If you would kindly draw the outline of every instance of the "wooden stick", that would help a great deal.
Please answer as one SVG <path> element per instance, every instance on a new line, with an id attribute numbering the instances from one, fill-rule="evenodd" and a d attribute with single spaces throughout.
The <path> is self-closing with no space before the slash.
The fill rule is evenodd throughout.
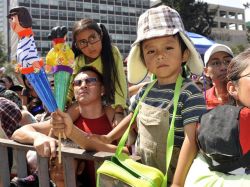
<path id="1" fill-rule="evenodd" d="M 58 144 L 59 148 L 58 152 L 59 151 L 58 157 L 59 163 L 60 165 L 61 163 L 61 135 L 60 131 L 58 137 L 59 143 L 58 141 L 59 146 Z"/>

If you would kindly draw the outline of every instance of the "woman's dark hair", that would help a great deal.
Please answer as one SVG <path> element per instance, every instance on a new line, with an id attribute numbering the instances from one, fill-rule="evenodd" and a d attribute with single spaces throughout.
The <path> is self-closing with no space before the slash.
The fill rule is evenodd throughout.
<path id="1" fill-rule="evenodd" d="M 77 47 L 76 44 L 76 36 L 81 32 L 86 29 L 88 29 L 95 30 L 102 38 L 102 43 L 101 60 L 103 64 L 103 82 L 106 94 L 107 93 L 111 93 L 107 95 L 106 96 L 106 102 L 109 104 L 114 103 L 115 88 L 116 82 L 118 85 L 120 90 L 122 91 L 120 81 L 119 83 L 118 75 L 112 50 L 111 40 L 109 35 L 104 25 L 102 24 L 98 25 L 94 20 L 90 19 L 83 19 L 77 22 L 76 22 L 74 26 L 72 31 L 73 35 L 72 49 L 76 57 L 83 54 L 84 55 Z"/>
<path id="2" fill-rule="evenodd" d="M 180 32 L 176 33 L 177 34 L 173 35 L 173 37 L 177 37 L 180 45 L 182 54 L 184 54 L 184 53 L 187 48 L 187 47 L 179 33 Z M 182 63 L 182 76 L 185 78 L 187 78 L 188 74 L 186 68 L 186 62 Z M 144 64 L 145 66 L 145 61 L 143 51 L 142 45 L 143 41 L 141 42 L 140 43 L 140 57 L 142 61 Z"/>
<path id="3" fill-rule="evenodd" d="M 241 73 L 247 68 L 249 64 L 250 54 L 250 48 L 247 49 L 232 59 L 229 65 L 228 64 L 227 73 L 227 81 L 231 81 L 235 84 L 237 84 L 239 79 L 241 78 Z M 231 104 L 236 105 L 236 102 L 234 98 L 230 95 L 229 98 Z"/>
<path id="4" fill-rule="evenodd" d="M 12 85 L 13 86 L 14 85 L 14 81 L 13 80 L 10 76 L 6 75 L 5 75 L 1 78 L 3 79 L 4 78 L 8 80 L 8 83 L 9 81 Z"/>

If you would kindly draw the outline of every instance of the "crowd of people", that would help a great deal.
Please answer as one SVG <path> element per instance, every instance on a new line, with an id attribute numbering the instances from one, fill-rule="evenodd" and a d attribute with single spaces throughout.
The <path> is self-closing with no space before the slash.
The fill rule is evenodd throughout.
<path id="1" fill-rule="evenodd" d="M 156 168 L 168 175 L 168 186 L 250 186 L 249 161 L 243 162 L 242 160 L 248 158 L 247 154 L 250 150 L 250 139 L 247 133 L 249 129 L 247 122 L 250 115 L 250 101 L 248 96 L 250 76 L 250 48 L 234 57 L 232 50 L 224 44 L 214 44 L 205 52 L 203 60 L 186 34 L 180 15 L 177 11 L 167 6 L 162 5 L 148 10 L 140 16 L 138 23 L 137 37 L 127 58 L 127 79 L 123 67 L 123 60 L 118 48 L 112 43 L 109 34 L 104 25 L 98 23 L 91 19 L 82 19 L 76 22 L 73 28 L 72 48 L 75 58 L 68 94 L 66 111 L 58 110 L 50 114 L 27 79 L 23 74 L 19 85 L 15 85 L 11 77 L 5 74 L 1 74 L 0 81 L 0 132 L 1 138 L 9 138 L 22 143 L 33 144 L 39 156 L 57 158 L 58 135 L 63 134 L 81 148 L 93 151 L 116 152 L 117 143 L 127 128 L 135 110 L 138 104 L 140 109 L 132 128 L 133 137 L 122 151 L 140 156 L 142 163 Z M 94 163 L 89 161 L 75 160 L 75 169 L 78 186 L 96 186 Z M 11 186 L 38 185 L 36 154 L 28 151 L 27 158 L 30 176 L 23 178 L 14 177 L 11 182 Z M 173 116 L 175 116 L 174 146 L 170 167 L 166 171 L 166 139 Z M 182 86 L 175 115 L 173 101 L 177 79 L 182 79 Z M 21 15 L 16 7 L 7 17 L 12 21 L 21 20 Z M 63 177 L 54 177 L 51 171 L 51 182 L 59 186 L 64 186 Z M 229 111 L 235 110 L 239 108 L 238 117 L 225 126 L 221 125 L 233 116 Z M 229 143 L 236 144 L 238 152 L 234 154 Z M 192 80 L 192 75 L 202 75 L 199 80 Z M 223 140 L 227 149 L 221 149 Z M 226 135 L 224 139 L 219 138 L 221 134 Z M 145 79 L 149 74 L 151 79 Z M 234 165 L 229 168 L 224 165 Z"/>

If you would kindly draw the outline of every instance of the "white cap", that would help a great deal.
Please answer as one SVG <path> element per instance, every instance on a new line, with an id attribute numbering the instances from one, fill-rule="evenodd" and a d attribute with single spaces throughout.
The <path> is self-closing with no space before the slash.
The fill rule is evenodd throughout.
<path id="1" fill-rule="evenodd" d="M 225 52 L 232 56 L 232 57 L 234 56 L 232 51 L 228 46 L 221 44 L 216 44 L 218 43 L 214 44 L 209 48 L 206 51 L 204 55 L 204 62 L 205 66 L 206 66 L 210 58 L 214 53 L 219 52 Z"/>

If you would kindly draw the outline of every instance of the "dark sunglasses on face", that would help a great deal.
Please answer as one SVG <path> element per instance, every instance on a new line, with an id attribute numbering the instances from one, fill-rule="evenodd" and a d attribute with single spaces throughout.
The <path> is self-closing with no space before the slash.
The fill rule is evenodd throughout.
<path id="1" fill-rule="evenodd" d="M 99 40 L 100 42 L 100 36 L 97 34 L 91 34 L 93 35 L 89 36 L 88 40 L 84 39 L 80 40 L 76 42 L 76 45 L 81 49 L 88 47 L 89 44 L 92 44 L 90 45 L 97 43 Z"/>
<path id="2" fill-rule="evenodd" d="M 90 78 L 77 79 L 79 80 L 74 80 L 73 85 L 76 86 L 81 86 L 83 82 L 88 86 L 91 86 L 96 84 L 98 80 L 97 78 L 93 77 L 88 77 Z"/>

